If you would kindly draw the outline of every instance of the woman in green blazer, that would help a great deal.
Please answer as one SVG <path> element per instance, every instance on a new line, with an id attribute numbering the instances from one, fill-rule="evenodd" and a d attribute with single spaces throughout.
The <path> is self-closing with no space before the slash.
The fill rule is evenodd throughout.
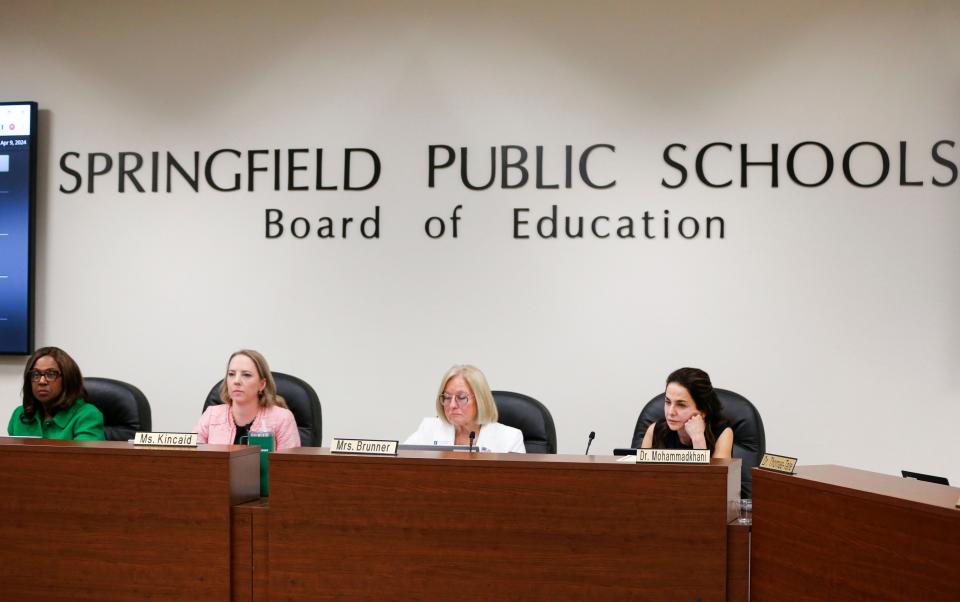
<path id="1" fill-rule="evenodd" d="M 12 436 L 33 436 L 51 439 L 80 440 L 104 440 L 103 416 L 96 407 L 84 401 L 85 392 L 82 375 L 78 366 L 67 353 L 56 347 L 44 347 L 35 351 L 26 364 L 23 378 L 22 405 L 13 412 L 8 427 L 8 434 Z"/>

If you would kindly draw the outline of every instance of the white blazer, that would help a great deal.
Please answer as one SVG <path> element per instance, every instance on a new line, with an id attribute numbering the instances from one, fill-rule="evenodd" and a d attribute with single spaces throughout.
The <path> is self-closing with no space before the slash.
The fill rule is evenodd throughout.
<path id="1" fill-rule="evenodd" d="M 480 450 L 498 453 L 510 452 L 525 453 L 522 431 L 499 423 L 482 424 L 475 444 Z M 417 431 L 406 439 L 405 444 L 418 445 L 454 445 L 455 437 L 455 427 L 437 417 L 424 418 Z"/>

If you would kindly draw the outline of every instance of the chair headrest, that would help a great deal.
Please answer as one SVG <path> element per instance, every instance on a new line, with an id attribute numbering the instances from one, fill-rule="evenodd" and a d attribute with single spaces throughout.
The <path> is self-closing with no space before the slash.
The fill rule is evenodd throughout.
<path id="1" fill-rule="evenodd" d="M 152 420 L 150 406 L 144 394 L 132 384 L 113 379 L 96 377 L 88 377 L 83 379 L 87 395 L 85 400 L 98 408 L 104 417 L 104 430 L 106 440 L 120 440 L 125 441 L 133 438 L 137 431 L 152 431 Z"/>
<path id="2" fill-rule="evenodd" d="M 547 408 L 541 403 L 533 398 L 523 394 L 507 391 L 492 391 L 499 415 L 498 421 L 503 424 L 520 430 L 524 437 L 524 445 L 528 453 L 556 453 L 557 447 L 555 426 L 552 416 Z"/>

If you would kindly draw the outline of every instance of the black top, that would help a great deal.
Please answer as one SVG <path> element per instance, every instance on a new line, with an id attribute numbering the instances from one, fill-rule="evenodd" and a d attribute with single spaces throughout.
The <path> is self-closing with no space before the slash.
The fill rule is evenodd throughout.
<path id="1" fill-rule="evenodd" d="M 241 437 L 249 437 L 250 429 L 254 421 L 251 422 L 244 426 L 236 425 L 236 434 L 233 442 L 235 445 L 244 444 L 246 443 L 241 443 Z"/>
<path id="2" fill-rule="evenodd" d="M 668 428 L 665 439 L 664 446 L 665 449 L 693 449 L 692 442 L 688 444 L 685 444 L 680 441 L 678 431 L 674 431 Z M 713 433 L 718 439 L 725 429 L 731 426 L 727 421 L 723 420 L 718 426 L 716 432 Z M 666 421 L 661 419 L 658 423 L 664 422 Z"/>

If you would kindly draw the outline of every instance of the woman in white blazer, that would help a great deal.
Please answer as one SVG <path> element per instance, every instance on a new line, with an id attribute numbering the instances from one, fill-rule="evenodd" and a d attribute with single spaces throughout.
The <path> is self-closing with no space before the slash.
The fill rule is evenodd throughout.
<path id="1" fill-rule="evenodd" d="M 484 374 L 477 368 L 471 365 L 454 365 L 446 373 L 442 379 L 436 401 L 436 417 L 424 419 L 416 432 L 406 439 L 405 444 L 424 445 L 470 445 L 470 432 L 475 433 L 474 446 L 483 451 L 525 453 L 522 432 L 517 429 L 498 423 L 498 412 L 490 389 Z"/>

